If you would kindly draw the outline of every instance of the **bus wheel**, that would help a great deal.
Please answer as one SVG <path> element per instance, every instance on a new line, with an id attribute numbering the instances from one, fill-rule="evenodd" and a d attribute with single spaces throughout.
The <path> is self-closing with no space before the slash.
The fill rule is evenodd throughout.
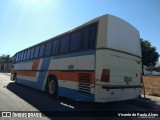
<path id="1" fill-rule="evenodd" d="M 17 75 L 15 73 L 13 80 L 14 78 L 14 80 L 17 85 Z"/>
<path id="2" fill-rule="evenodd" d="M 57 97 L 57 84 L 56 80 L 50 80 L 48 86 L 48 91 L 51 96 Z"/>

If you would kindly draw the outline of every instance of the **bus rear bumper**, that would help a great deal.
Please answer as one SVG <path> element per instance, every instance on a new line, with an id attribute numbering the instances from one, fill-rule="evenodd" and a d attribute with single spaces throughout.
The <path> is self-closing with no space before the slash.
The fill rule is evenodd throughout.
<path id="1" fill-rule="evenodd" d="M 122 86 L 124 85 L 120 86 L 119 85 L 115 86 L 110 86 L 96 85 L 95 90 L 95 102 L 108 102 L 119 101 L 133 99 L 137 98 L 140 94 L 141 96 L 142 91 L 142 87 L 141 85 L 127 86 Z"/>

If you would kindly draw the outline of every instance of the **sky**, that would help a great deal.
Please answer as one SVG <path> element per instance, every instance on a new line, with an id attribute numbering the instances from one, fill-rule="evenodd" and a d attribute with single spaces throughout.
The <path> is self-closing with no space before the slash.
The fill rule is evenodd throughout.
<path id="1" fill-rule="evenodd" d="M 12 56 L 17 52 L 21 50 L 43 41 L 58 35 L 84 23 L 92 19 L 105 14 L 110 14 L 118 17 L 123 19 L 128 22 L 140 31 L 140 37 L 151 42 L 151 44 L 157 48 L 157 51 L 160 55 L 160 0 L 0 0 L 0 55 L 4 54 L 8 54 Z"/>

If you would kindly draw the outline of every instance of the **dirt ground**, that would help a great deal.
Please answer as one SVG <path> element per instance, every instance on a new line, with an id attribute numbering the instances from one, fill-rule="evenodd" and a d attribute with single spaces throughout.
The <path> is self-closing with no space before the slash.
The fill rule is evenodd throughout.
<path id="1" fill-rule="evenodd" d="M 145 87 L 145 91 L 147 95 L 158 96 L 160 97 L 160 76 L 143 76 L 144 85 Z"/>

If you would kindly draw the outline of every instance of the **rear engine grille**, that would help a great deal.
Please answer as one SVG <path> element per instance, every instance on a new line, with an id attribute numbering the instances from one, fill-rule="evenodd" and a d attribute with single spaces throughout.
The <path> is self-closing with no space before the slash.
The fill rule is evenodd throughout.
<path id="1" fill-rule="evenodd" d="M 90 83 L 91 79 L 91 75 L 86 73 L 80 73 L 79 76 L 79 92 L 90 94 L 91 92 L 91 88 Z"/>

